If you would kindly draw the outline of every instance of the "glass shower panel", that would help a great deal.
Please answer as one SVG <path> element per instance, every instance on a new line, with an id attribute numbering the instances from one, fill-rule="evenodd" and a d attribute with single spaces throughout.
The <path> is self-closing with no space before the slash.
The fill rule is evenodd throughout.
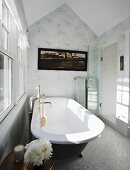
<path id="1" fill-rule="evenodd" d="M 99 78 L 98 79 L 99 75 L 99 61 L 98 52 L 98 48 L 90 46 L 89 45 L 88 60 L 88 72 L 87 76 L 88 74 L 87 83 L 87 109 L 91 111 L 92 113 L 97 114 L 98 114 L 98 110 L 99 102 L 98 97 L 99 99 L 99 80 L 98 82 Z"/>

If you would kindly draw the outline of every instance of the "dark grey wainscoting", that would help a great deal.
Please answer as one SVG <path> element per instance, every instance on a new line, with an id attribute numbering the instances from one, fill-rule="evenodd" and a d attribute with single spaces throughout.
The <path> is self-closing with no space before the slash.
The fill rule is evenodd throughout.
<path id="1" fill-rule="evenodd" d="M 25 94 L 20 100 L 16 106 L 12 109 L 5 119 L 1 122 L 0 127 L 0 163 L 1 165 L 2 161 L 8 153 L 12 151 L 16 145 L 21 144 L 26 144 L 28 141 L 28 112 L 27 99 L 27 95 Z"/>

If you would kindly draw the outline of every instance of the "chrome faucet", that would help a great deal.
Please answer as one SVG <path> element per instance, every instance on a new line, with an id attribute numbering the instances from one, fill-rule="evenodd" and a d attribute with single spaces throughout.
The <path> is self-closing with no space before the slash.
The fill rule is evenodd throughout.
<path id="1" fill-rule="evenodd" d="M 36 88 L 38 91 L 37 95 L 34 95 L 30 97 L 29 104 L 29 113 L 32 113 L 34 108 L 34 104 L 37 99 L 38 99 L 39 105 L 40 108 L 40 102 L 41 104 L 40 99 L 43 98 L 44 99 L 48 97 L 44 94 L 42 95 L 40 95 L 40 86 L 39 84 Z M 44 102 L 44 104 L 50 104 L 51 107 L 51 102 Z"/>
<path id="2" fill-rule="evenodd" d="M 30 97 L 29 102 L 29 113 L 32 113 L 33 112 L 34 104 L 37 99 L 39 99 L 40 102 L 40 85 L 37 85 L 39 86 L 35 88 L 39 91 L 38 92 L 37 95 L 34 95 Z"/>
<path id="3" fill-rule="evenodd" d="M 45 94 L 41 95 L 40 94 L 40 85 L 37 85 L 39 86 L 35 88 L 39 91 L 38 92 L 37 95 L 34 95 L 30 97 L 29 102 L 29 130 L 30 128 L 29 135 L 29 140 L 31 141 L 32 140 L 32 136 L 30 126 L 31 128 L 30 124 L 31 126 L 32 115 L 34 107 L 34 104 L 37 99 L 38 99 L 39 105 L 39 111 L 40 109 L 40 104 L 42 103 L 41 100 L 42 98 L 43 100 L 43 104 L 50 104 L 50 108 L 51 106 L 51 102 L 44 102 L 44 100 L 46 97 L 46 95 Z"/>
<path id="4" fill-rule="evenodd" d="M 37 97 L 39 100 L 40 96 L 40 85 L 39 85 L 36 87 L 37 91 Z"/>
<path id="5" fill-rule="evenodd" d="M 33 112 L 34 104 L 37 99 L 37 96 L 33 95 L 35 96 L 31 96 L 29 100 L 29 113 L 32 113 Z"/>
<path id="6" fill-rule="evenodd" d="M 35 100 L 37 100 L 37 96 L 33 95 L 35 96 L 31 96 L 29 100 L 29 141 L 32 141 L 32 136 L 31 129 L 31 125 L 32 115 L 34 107 Z"/>
<path id="7" fill-rule="evenodd" d="M 50 104 L 51 107 L 51 102 L 44 102 L 44 104 Z"/>
<path id="8" fill-rule="evenodd" d="M 40 102 L 40 99 L 43 100 L 43 104 L 50 104 L 51 107 L 51 102 L 45 101 L 44 101 L 46 97 L 44 94 L 42 95 L 41 95 L 39 100 Z M 42 103 L 41 101 L 40 104 Z"/>
<path id="9" fill-rule="evenodd" d="M 48 97 L 43 93 L 43 97 L 44 99 Z"/>

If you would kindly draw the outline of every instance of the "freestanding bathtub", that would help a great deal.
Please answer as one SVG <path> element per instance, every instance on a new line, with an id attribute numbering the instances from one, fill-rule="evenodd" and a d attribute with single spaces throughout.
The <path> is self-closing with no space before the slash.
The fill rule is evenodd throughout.
<path id="1" fill-rule="evenodd" d="M 40 115 L 38 107 L 38 101 L 35 102 L 32 119 L 31 124 L 31 131 L 33 135 L 37 138 L 43 138 L 48 139 L 52 143 L 53 149 L 53 154 L 56 160 L 57 159 L 62 159 L 72 157 L 76 155 L 79 155 L 85 147 L 89 141 L 96 139 L 102 132 L 104 128 L 105 127 L 103 122 L 97 117 L 82 106 L 78 103 L 75 100 L 61 97 L 50 97 L 45 99 L 45 101 L 50 102 L 51 102 L 51 106 L 50 104 L 45 104 L 44 107 L 45 113 L 47 120 L 45 127 L 40 128 Z"/>

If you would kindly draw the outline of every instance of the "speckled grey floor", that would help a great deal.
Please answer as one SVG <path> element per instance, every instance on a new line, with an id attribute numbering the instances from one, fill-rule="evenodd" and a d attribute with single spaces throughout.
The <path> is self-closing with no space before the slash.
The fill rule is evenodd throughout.
<path id="1" fill-rule="evenodd" d="M 110 127 L 106 125 L 105 129 L 101 137 L 96 139 L 96 140 L 89 142 L 85 149 L 82 153 L 83 154 L 83 158 L 77 158 L 77 157 L 70 160 L 68 160 L 56 161 L 54 165 L 54 170 L 130 170 L 130 138 L 127 138 L 123 136 L 114 130 Z"/>

